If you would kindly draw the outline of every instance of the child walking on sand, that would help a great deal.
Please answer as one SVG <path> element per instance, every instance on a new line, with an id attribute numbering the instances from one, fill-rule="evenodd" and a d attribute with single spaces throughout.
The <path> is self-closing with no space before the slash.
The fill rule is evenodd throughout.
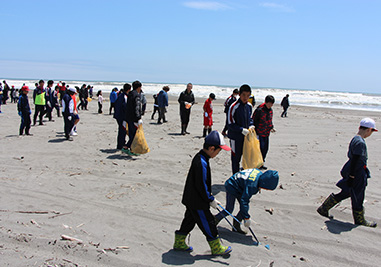
<path id="1" fill-rule="evenodd" d="M 102 110 L 103 102 L 102 89 L 101 91 L 100 89 L 97 93 L 98 101 L 98 113 L 101 114 L 104 112 Z"/>
<path id="2" fill-rule="evenodd" d="M 332 218 L 329 214 L 329 210 L 344 199 L 351 198 L 352 206 L 352 212 L 355 225 L 362 225 L 370 227 L 377 227 L 377 222 L 367 221 L 364 217 L 364 209 L 363 204 L 365 196 L 365 191 L 367 184 L 367 179 L 371 177 L 369 169 L 367 167 L 367 147 L 364 139 L 368 137 L 375 131 L 379 131 L 375 127 L 375 121 L 369 118 L 365 118 L 361 120 L 359 130 L 356 136 L 353 137 L 349 145 L 348 154 L 348 160 L 343 167 L 341 171 L 342 178 L 336 185 L 342 190 L 337 194 L 331 194 L 317 210 L 319 214 L 325 217 Z"/>
<path id="3" fill-rule="evenodd" d="M 186 237 L 195 226 L 196 223 L 205 236 L 211 249 L 212 255 L 221 255 L 231 253 L 231 246 L 222 246 L 218 234 L 214 218 L 209 209 L 211 205 L 215 210 L 220 202 L 215 199 L 211 192 L 211 172 L 209 163 L 209 159 L 217 156 L 222 149 L 229 151 L 231 149 L 225 143 L 222 134 L 216 131 L 212 131 L 205 139 L 203 147 L 193 158 L 191 166 L 189 170 L 184 189 L 182 201 L 186 208 L 185 214 L 179 230 L 175 231 L 175 241 L 173 247 L 176 250 L 187 251 L 191 252 L 194 249 L 185 243 Z"/>
<path id="4" fill-rule="evenodd" d="M 205 102 L 203 107 L 204 115 L 204 122 L 203 137 L 206 137 L 206 133 L 210 134 L 212 130 L 213 121 L 212 117 L 213 109 L 212 105 L 212 101 L 215 100 L 215 94 L 211 93 L 209 96 L 209 97 Z"/>
<path id="5" fill-rule="evenodd" d="M 27 95 L 29 91 L 29 90 L 28 86 L 24 86 L 20 89 L 22 90 L 22 94 L 19 98 L 18 105 L 18 113 L 21 118 L 21 122 L 19 131 L 19 135 L 23 135 L 24 130 L 25 128 L 25 134 L 27 135 L 31 135 L 29 131 L 31 126 L 31 119 L 30 117 L 31 111 L 28 98 Z"/>

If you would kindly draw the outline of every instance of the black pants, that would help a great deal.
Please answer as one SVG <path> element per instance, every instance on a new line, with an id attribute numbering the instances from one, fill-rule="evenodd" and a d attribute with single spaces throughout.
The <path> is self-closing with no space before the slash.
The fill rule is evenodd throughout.
<path id="1" fill-rule="evenodd" d="M 265 159 L 267 155 L 267 153 L 269 149 L 269 136 L 265 137 L 259 136 L 260 148 L 263 159 L 264 162 L 265 160 Z"/>
<path id="2" fill-rule="evenodd" d="M 281 115 L 281 117 L 287 117 L 287 113 L 288 107 L 283 107 L 283 111 L 284 110 Z"/>
<path id="3" fill-rule="evenodd" d="M 231 139 L 230 141 L 231 147 L 231 155 L 232 169 L 232 173 L 234 174 L 240 171 L 240 162 L 242 157 L 244 140 L 243 134 L 242 137 L 238 138 L 235 140 Z"/>
<path id="4" fill-rule="evenodd" d="M 159 107 L 159 117 L 158 121 L 160 122 L 162 119 L 164 123 L 166 120 L 165 116 L 166 108 L 164 107 Z"/>
<path id="5" fill-rule="evenodd" d="M 66 115 L 63 115 L 64 121 L 64 126 L 65 138 L 68 139 L 69 139 L 70 135 L 70 133 L 72 129 L 74 126 L 74 116 L 72 115 L 70 116 L 71 118 L 71 120 L 69 120 L 69 116 Z"/>
<path id="6" fill-rule="evenodd" d="M 181 123 L 184 124 L 188 124 L 190 119 L 190 109 L 185 109 L 180 111 Z"/>
<path id="7" fill-rule="evenodd" d="M 137 128 L 136 129 L 135 125 L 133 121 L 129 121 L 127 122 L 128 126 L 128 129 L 129 141 L 128 141 L 126 146 L 129 148 L 131 148 L 131 145 L 136 134 Z"/>
<path id="8" fill-rule="evenodd" d="M 98 103 L 98 113 L 103 113 L 102 108 L 103 105 L 99 102 Z"/>
<path id="9" fill-rule="evenodd" d="M 30 114 L 28 113 L 23 113 L 21 117 L 21 121 L 19 133 L 21 136 L 23 133 L 25 128 L 25 133 L 28 134 L 31 126 L 31 121 Z"/>
<path id="10" fill-rule="evenodd" d="M 123 121 L 121 120 L 122 121 L 117 121 L 118 125 L 118 129 L 117 144 L 117 149 L 122 149 L 126 144 L 126 135 L 127 133 L 126 128 L 123 127 Z M 127 124 L 126 127 L 128 127 Z"/>
<path id="11" fill-rule="evenodd" d="M 48 106 L 49 105 L 46 105 L 45 110 L 46 118 L 50 119 L 48 120 L 51 121 L 52 119 L 52 112 L 53 108 Z"/>
<path id="12" fill-rule="evenodd" d="M 45 106 L 41 105 L 35 105 L 35 111 L 33 120 L 33 124 L 35 125 L 37 120 L 37 116 L 39 116 L 39 124 L 42 124 L 44 112 L 45 112 Z"/>
<path id="13" fill-rule="evenodd" d="M 151 119 L 154 119 L 154 116 L 156 112 L 159 112 L 159 107 L 155 106 L 154 105 L 154 109 L 153 112 L 151 116 Z M 160 114 L 159 115 L 160 117 Z"/>
<path id="14" fill-rule="evenodd" d="M 113 114 L 112 113 L 112 112 L 113 107 L 115 111 L 115 103 L 111 103 L 110 101 L 109 115 Z"/>
<path id="15" fill-rule="evenodd" d="M 209 209 L 205 210 L 195 210 L 187 208 L 185 212 L 183 221 L 182 221 L 180 229 L 177 232 L 180 234 L 186 235 L 194 229 L 196 223 L 200 229 L 203 233 L 208 241 L 212 241 L 218 237 L 218 231 L 216 226 L 214 217 L 211 213 Z"/>

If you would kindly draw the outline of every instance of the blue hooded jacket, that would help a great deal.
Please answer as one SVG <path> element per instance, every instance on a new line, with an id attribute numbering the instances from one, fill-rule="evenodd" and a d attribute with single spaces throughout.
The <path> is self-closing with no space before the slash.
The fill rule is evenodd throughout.
<path id="1" fill-rule="evenodd" d="M 259 191 L 259 187 L 260 188 L 271 190 L 276 189 L 279 181 L 279 176 L 277 171 L 269 170 L 263 173 L 258 169 L 247 169 L 236 173 L 227 180 L 225 184 L 226 191 L 234 196 L 239 200 L 240 206 L 240 211 L 245 219 L 251 218 L 248 212 L 249 208 L 250 198 Z"/>
<path id="2" fill-rule="evenodd" d="M 161 90 L 158 95 L 157 97 L 158 105 L 159 107 L 164 108 L 162 107 L 167 107 L 168 105 L 168 96 L 167 92 L 166 92 L 163 90 Z"/>
<path id="3" fill-rule="evenodd" d="M 110 97 L 110 102 L 113 103 L 115 103 L 116 99 L 117 101 L 117 97 L 118 97 L 116 92 L 114 91 L 113 90 L 110 94 L 109 99 Z"/>

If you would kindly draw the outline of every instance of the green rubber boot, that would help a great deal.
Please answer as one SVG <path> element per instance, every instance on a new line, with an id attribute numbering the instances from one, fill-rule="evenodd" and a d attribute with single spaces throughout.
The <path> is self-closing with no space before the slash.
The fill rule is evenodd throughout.
<path id="1" fill-rule="evenodd" d="M 372 221 L 367 221 L 364 217 L 364 208 L 362 211 L 358 211 L 352 210 L 354 221 L 356 225 L 361 225 L 369 227 L 373 227 L 373 228 L 377 227 L 377 223 Z"/>
<path id="2" fill-rule="evenodd" d="M 330 219 L 334 219 L 332 218 L 334 217 L 329 215 L 329 210 L 337 204 L 339 202 L 334 198 L 334 194 L 333 193 L 327 197 L 323 203 L 317 210 L 318 213 L 322 216 L 326 217 Z"/>
<path id="3" fill-rule="evenodd" d="M 219 237 L 217 237 L 217 238 L 211 241 L 208 241 L 209 245 L 211 249 L 212 255 L 222 255 L 229 254 L 232 250 L 233 249 L 229 246 L 222 246 Z"/>
<path id="4" fill-rule="evenodd" d="M 187 245 L 185 241 L 187 235 L 182 234 L 177 231 L 175 233 L 175 241 L 173 247 L 174 250 L 184 251 L 191 252 L 193 251 L 193 249 L 192 247 Z"/>

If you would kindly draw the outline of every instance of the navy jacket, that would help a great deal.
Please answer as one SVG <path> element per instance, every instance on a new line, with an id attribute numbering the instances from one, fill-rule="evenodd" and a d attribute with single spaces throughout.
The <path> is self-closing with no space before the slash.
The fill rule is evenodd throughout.
<path id="1" fill-rule="evenodd" d="M 210 204 L 214 199 L 211 193 L 211 172 L 209 162 L 209 156 L 202 150 L 194 156 L 194 157 L 186 179 L 182 201 L 182 203 L 188 208 L 196 210 L 204 210 L 209 209 Z"/>
<path id="2" fill-rule="evenodd" d="M 140 94 L 135 90 L 133 90 L 128 93 L 127 106 L 127 121 L 133 122 L 137 122 L 141 119 L 142 113 L 142 107 Z"/>
<path id="3" fill-rule="evenodd" d="M 239 99 L 231 105 L 229 109 L 227 120 L 228 124 L 228 136 L 230 139 L 237 140 L 243 139 L 244 137 L 242 133 L 243 128 L 244 128 L 248 129 L 249 127 L 254 125 L 253 121 L 251 117 L 252 111 L 252 106 L 249 102 L 245 104 Z"/>
<path id="4" fill-rule="evenodd" d="M 163 90 L 161 90 L 158 95 L 157 98 L 158 102 L 158 106 L 162 108 L 167 107 L 168 105 L 168 96 L 167 92 L 166 92 Z"/>
<path id="5" fill-rule="evenodd" d="M 17 105 L 19 113 L 20 112 L 22 112 L 23 116 L 25 114 L 30 114 L 31 110 L 29 104 L 28 98 L 27 95 L 23 94 L 19 97 L 18 106 Z"/>
<path id="6" fill-rule="evenodd" d="M 125 121 L 127 120 L 126 116 L 127 104 L 127 95 L 123 92 L 121 92 L 117 98 L 115 102 L 114 109 L 114 113 L 113 118 L 117 120 L 119 122 Z"/>

